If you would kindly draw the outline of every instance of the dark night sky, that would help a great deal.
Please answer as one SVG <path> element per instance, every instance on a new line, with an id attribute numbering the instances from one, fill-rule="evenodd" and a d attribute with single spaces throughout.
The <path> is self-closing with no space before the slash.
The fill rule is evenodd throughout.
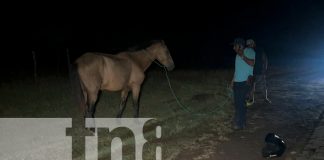
<path id="1" fill-rule="evenodd" d="M 38 53 L 38 57 L 53 57 L 51 61 L 55 64 L 58 56 L 64 55 L 65 48 L 69 48 L 73 59 L 86 51 L 115 52 L 148 40 L 160 38 L 165 40 L 178 66 L 196 68 L 207 67 L 216 68 L 222 66 L 232 66 L 233 58 L 235 54 L 229 44 L 235 37 L 254 38 L 258 46 L 262 46 L 272 57 L 318 53 L 323 50 L 324 45 L 324 3 L 320 1 L 309 0 L 307 1 L 296 0 L 292 1 L 231 1 L 226 4 L 219 4 L 207 5 L 193 4 L 190 8 L 188 3 L 180 6 L 163 4 L 159 5 L 160 2 L 139 8 L 134 7 L 113 9 L 115 6 L 108 6 L 104 9 L 81 9 L 77 11 L 71 11 L 65 15 L 53 14 L 44 19 L 38 19 L 32 30 L 32 49 Z M 64 13 L 71 8 L 61 11 Z"/>

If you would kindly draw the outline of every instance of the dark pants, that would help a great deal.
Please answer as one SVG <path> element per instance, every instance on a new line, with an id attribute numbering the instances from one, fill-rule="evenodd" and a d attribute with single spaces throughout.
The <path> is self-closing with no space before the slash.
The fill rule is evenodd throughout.
<path id="1" fill-rule="evenodd" d="M 245 81 L 243 82 L 234 82 L 234 94 L 235 112 L 234 121 L 235 125 L 236 125 L 241 128 L 245 126 L 246 122 L 246 100 L 246 96 L 248 93 L 250 89 L 250 87 Z"/>

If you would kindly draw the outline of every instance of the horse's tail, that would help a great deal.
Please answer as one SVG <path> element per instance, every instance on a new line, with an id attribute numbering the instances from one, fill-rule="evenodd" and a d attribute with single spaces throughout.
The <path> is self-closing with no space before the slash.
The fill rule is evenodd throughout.
<path id="1" fill-rule="evenodd" d="M 81 111 L 82 115 L 83 114 L 85 113 L 86 105 L 85 95 L 84 94 L 82 85 L 83 85 L 80 79 L 80 77 L 77 68 L 77 64 L 70 64 L 71 71 L 70 72 L 70 79 L 72 90 L 72 96 L 74 97 L 74 101 Z"/>

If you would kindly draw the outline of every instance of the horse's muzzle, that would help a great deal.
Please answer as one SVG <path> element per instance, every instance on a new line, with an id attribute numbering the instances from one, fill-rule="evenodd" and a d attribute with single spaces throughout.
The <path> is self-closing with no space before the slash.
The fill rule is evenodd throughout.
<path id="1" fill-rule="evenodd" d="M 176 65 L 172 64 L 167 66 L 166 67 L 168 71 L 172 71 L 175 67 L 175 66 Z"/>

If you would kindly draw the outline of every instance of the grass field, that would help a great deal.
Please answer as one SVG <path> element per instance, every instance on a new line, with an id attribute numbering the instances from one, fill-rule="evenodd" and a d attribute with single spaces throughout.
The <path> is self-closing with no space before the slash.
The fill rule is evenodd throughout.
<path id="1" fill-rule="evenodd" d="M 149 70 L 146 74 L 146 78 L 142 88 L 140 103 L 140 118 L 157 118 L 162 124 L 162 132 L 163 142 L 162 151 L 163 159 L 172 159 L 184 149 L 196 149 L 207 143 L 200 143 L 209 138 L 215 139 L 210 146 L 215 146 L 217 141 L 227 140 L 226 135 L 231 132 L 230 126 L 233 110 L 233 103 L 228 90 L 227 86 L 231 79 L 233 74 L 233 70 L 212 70 L 208 71 L 204 70 L 176 70 L 168 73 L 171 85 L 178 99 L 178 102 L 171 92 L 169 85 L 164 72 L 159 70 Z M 79 112 L 71 96 L 71 88 L 69 79 L 66 77 L 49 76 L 45 77 L 40 77 L 37 85 L 31 79 L 17 80 L 1 84 L 0 95 L 0 113 L 1 117 L 39 118 L 79 117 Z M 96 117 L 101 118 L 115 118 L 117 114 L 119 106 L 120 96 L 120 92 L 109 92 L 103 91 L 100 97 L 97 106 Z M 123 117 L 132 118 L 133 114 L 132 99 L 129 97 Z M 145 156 L 155 155 L 154 150 Z M 206 157 L 211 152 L 206 149 Z M 180 102 L 184 106 L 179 106 Z"/>

